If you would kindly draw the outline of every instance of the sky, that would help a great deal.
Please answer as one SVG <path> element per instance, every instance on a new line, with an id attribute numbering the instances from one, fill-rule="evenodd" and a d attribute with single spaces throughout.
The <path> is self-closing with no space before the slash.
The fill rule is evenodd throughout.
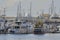
<path id="1" fill-rule="evenodd" d="M 17 7 L 19 3 L 19 1 L 21 1 L 22 9 L 21 7 L 22 13 L 23 16 L 23 9 L 24 9 L 26 14 L 30 13 L 29 12 L 30 4 L 31 1 L 32 3 L 32 16 L 39 16 L 37 15 L 41 14 L 42 10 L 44 10 L 44 13 L 49 13 L 49 9 L 51 5 L 52 0 L 0 0 L 0 15 L 4 14 L 3 13 L 3 8 L 6 8 L 6 15 L 9 16 L 17 16 Z M 60 12 L 59 13 L 60 7 L 59 3 L 60 5 L 60 0 L 54 0 L 54 5 L 56 8 L 56 13 L 59 14 Z"/>

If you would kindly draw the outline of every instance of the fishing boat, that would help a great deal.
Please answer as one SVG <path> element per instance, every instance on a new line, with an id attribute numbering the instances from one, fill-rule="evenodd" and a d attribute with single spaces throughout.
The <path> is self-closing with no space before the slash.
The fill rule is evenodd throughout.
<path id="1" fill-rule="evenodd" d="M 43 23 L 40 21 L 38 21 L 35 25 L 34 30 L 34 34 L 45 34 L 43 26 Z"/>
<path id="2" fill-rule="evenodd" d="M 44 32 L 42 28 L 34 28 L 34 34 L 44 34 Z"/>
<path id="3" fill-rule="evenodd" d="M 13 24 L 13 25 L 9 30 L 10 33 L 19 34 L 23 34 L 32 33 L 33 31 L 32 32 L 33 28 L 33 25 L 29 22 L 23 21 L 19 21 L 21 22 L 15 22 L 18 24 Z"/>

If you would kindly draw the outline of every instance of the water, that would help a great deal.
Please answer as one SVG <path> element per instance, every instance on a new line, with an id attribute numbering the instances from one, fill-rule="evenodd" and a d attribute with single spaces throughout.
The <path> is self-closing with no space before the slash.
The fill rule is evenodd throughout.
<path id="1" fill-rule="evenodd" d="M 48 34 L 40 35 L 28 34 L 0 34 L 0 40 L 60 40 L 60 34 Z"/>

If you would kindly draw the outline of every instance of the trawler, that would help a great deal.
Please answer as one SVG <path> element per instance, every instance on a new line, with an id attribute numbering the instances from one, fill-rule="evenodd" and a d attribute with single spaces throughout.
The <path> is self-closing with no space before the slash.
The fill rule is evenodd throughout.
<path id="1" fill-rule="evenodd" d="M 44 32 L 42 28 L 40 27 L 36 28 L 34 28 L 34 34 L 44 34 Z"/>
<path id="2" fill-rule="evenodd" d="M 16 24 L 13 24 L 15 25 L 11 27 L 8 31 L 9 33 L 18 34 L 23 34 L 32 33 L 33 31 L 32 32 L 33 28 L 33 25 L 29 22 L 23 21 L 19 21 L 21 22 L 16 22 Z"/>
<path id="3" fill-rule="evenodd" d="M 44 34 L 45 32 L 44 31 L 43 24 L 40 20 L 40 22 L 37 22 L 35 25 L 34 30 L 34 34 Z"/>

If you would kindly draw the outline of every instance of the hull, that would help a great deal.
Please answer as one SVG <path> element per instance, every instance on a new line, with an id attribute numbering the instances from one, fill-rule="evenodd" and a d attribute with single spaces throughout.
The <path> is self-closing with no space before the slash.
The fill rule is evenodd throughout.
<path id="1" fill-rule="evenodd" d="M 34 34 L 45 34 L 45 31 L 44 33 L 43 29 L 36 28 L 35 30 L 34 28 Z"/>

